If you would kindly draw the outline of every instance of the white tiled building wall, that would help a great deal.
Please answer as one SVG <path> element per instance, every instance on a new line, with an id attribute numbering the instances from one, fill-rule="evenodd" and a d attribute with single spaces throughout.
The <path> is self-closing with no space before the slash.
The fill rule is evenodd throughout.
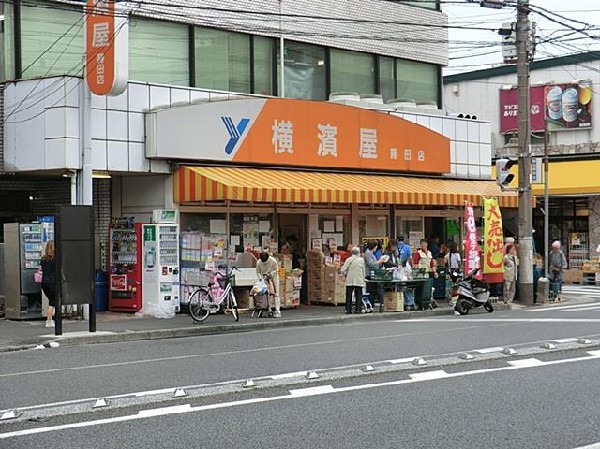
<path id="1" fill-rule="evenodd" d="M 80 167 L 79 153 L 81 79 L 59 77 L 45 80 L 26 80 L 9 84 L 6 90 L 5 113 L 10 116 L 6 123 L 5 150 L 6 170 L 15 172 L 41 170 L 57 170 L 76 169 Z M 93 169 L 98 171 L 144 173 L 169 173 L 169 167 L 166 161 L 145 158 L 145 128 L 144 111 L 189 104 L 193 102 L 225 100 L 245 96 L 190 88 L 182 88 L 131 82 L 126 92 L 116 97 L 104 97 L 92 96 L 92 159 Z M 451 140 L 451 177 L 472 179 L 490 179 L 491 146 L 490 124 L 486 122 L 461 119 L 424 112 L 397 112 L 393 114 L 441 133 Z M 11 115 L 11 110 L 18 107 L 24 97 L 30 98 L 36 95 L 47 96 L 44 101 Z M 56 92 L 48 98 L 47 92 Z"/>

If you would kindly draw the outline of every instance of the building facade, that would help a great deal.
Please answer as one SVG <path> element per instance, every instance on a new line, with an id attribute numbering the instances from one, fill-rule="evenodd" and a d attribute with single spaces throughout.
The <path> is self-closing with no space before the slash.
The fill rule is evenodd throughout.
<path id="1" fill-rule="evenodd" d="M 91 96 L 91 126 L 84 130 L 87 96 L 81 68 L 83 13 L 70 2 L 3 3 L 4 20 L 1 100 L 3 104 L 0 191 L 27 199 L 4 210 L 4 221 L 34 220 L 44 204 L 81 203 L 84 170 L 92 170 L 99 267 L 108 265 L 107 226 L 111 217 L 132 216 L 139 222 L 150 221 L 154 209 L 178 209 L 182 230 L 227 235 L 231 251 L 236 253 L 293 235 L 299 238 L 306 253 L 314 239 L 334 240 L 339 247 L 369 237 L 405 235 L 415 244 L 429 233 L 460 241 L 465 200 L 479 205 L 484 196 L 497 196 L 504 207 L 515 208 L 515 196 L 501 192 L 490 178 L 491 139 L 489 122 L 447 116 L 441 108 L 441 67 L 447 63 L 447 18 L 436 2 L 418 3 L 377 0 L 338 2 L 334 19 L 326 13 L 329 1 L 251 1 L 166 2 L 160 6 L 148 4 L 129 11 L 129 84 L 119 96 Z M 91 135 L 89 150 L 84 136 Z M 50 195 L 54 201 L 41 202 Z"/>
<path id="2" fill-rule="evenodd" d="M 533 191 L 537 199 L 534 218 L 535 240 L 538 248 L 543 248 L 543 197 L 544 193 L 541 158 L 544 154 L 544 141 L 547 137 L 549 157 L 550 232 L 548 238 L 561 240 L 569 252 L 571 267 L 578 268 L 584 260 L 597 257 L 596 249 L 600 241 L 600 183 L 597 174 L 600 169 L 600 118 L 593 109 L 599 98 L 598 89 L 600 82 L 600 56 L 596 51 L 537 61 L 531 64 L 531 120 L 533 165 Z M 473 114 L 492 123 L 492 149 L 494 158 L 511 153 L 510 139 L 515 137 L 517 102 L 515 65 L 493 68 L 444 77 L 444 103 L 447 109 L 456 114 Z"/>

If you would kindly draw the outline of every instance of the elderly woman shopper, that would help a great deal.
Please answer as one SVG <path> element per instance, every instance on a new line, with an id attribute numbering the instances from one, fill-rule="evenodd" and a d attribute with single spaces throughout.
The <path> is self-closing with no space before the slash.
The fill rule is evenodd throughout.
<path id="1" fill-rule="evenodd" d="M 566 258 L 561 248 L 561 243 L 558 241 L 554 241 L 551 246 L 551 250 L 548 256 L 549 268 L 548 276 L 551 283 L 551 287 L 556 295 L 556 299 L 560 301 L 560 295 L 562 292 L 562 286 L 563 272 L 568 266 Z"/>
<path id="2" fill-rule="evenodd" d="M 345 314 L 352 314 L 352 299 L 354 295 L 355 302 L 354 313 L 361 313 L 363 288 L 365 287 L 365 266 L 364 259 L 360 255 L 360 249 L 357 247 L 353 247 L 351 252 L 352 254 L 344 263 L 341 269 L 341 273 L 345 276 L 346 294 L 346 303 Z"/>

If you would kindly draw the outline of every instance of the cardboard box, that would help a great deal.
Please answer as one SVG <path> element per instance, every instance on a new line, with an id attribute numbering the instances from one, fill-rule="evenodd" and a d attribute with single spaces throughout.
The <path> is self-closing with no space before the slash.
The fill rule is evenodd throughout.
<path id="1" fill-rule="evenodd" d="M 404 310 L 404 298 L 402 292 L 384 292 L 384 311 L 388 311 L 399 312 Z"/>
<path id="2" fill-rule="evenodd" d="M 292 291 L 294 288 L 294 278 L 291 276 L 286 276 L 285 281 L 285 291 L 288 292 L 292 292 Z"/>
<path id="3" fill-rule="evenodd" d="M 281 263 L 281 267 L 287 272 L 292 271 L 292 255 L 290 254 L 279 254 L 278 257 Z"/>

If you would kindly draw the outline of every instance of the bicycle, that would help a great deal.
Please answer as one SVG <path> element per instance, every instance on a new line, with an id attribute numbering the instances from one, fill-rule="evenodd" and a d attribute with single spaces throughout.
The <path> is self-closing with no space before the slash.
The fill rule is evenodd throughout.
<path id="1" fill-rule="evenodd" d="M 235 278 L 235 274 L 225 274 L 219 271 L 211 273 L 224 291 L 216 298 L 213 297 L 212 288 L 216 281 L 209 282 L 207 286 L 195 286 L 195 290 L 190 297 L 189 304 L 189 313 L 193 320 L 197 322 L 202 322 L 207 319 L 211 312 L 217 312 L 225 301 L 227 309 L 232 311 L 231 312 L 235 322 L 239 322 L 239 315 L 237 301 L 234 294 L 232 286 L 232 282 Z M 232 271 L 238 269 L 234 267 Z"/>

